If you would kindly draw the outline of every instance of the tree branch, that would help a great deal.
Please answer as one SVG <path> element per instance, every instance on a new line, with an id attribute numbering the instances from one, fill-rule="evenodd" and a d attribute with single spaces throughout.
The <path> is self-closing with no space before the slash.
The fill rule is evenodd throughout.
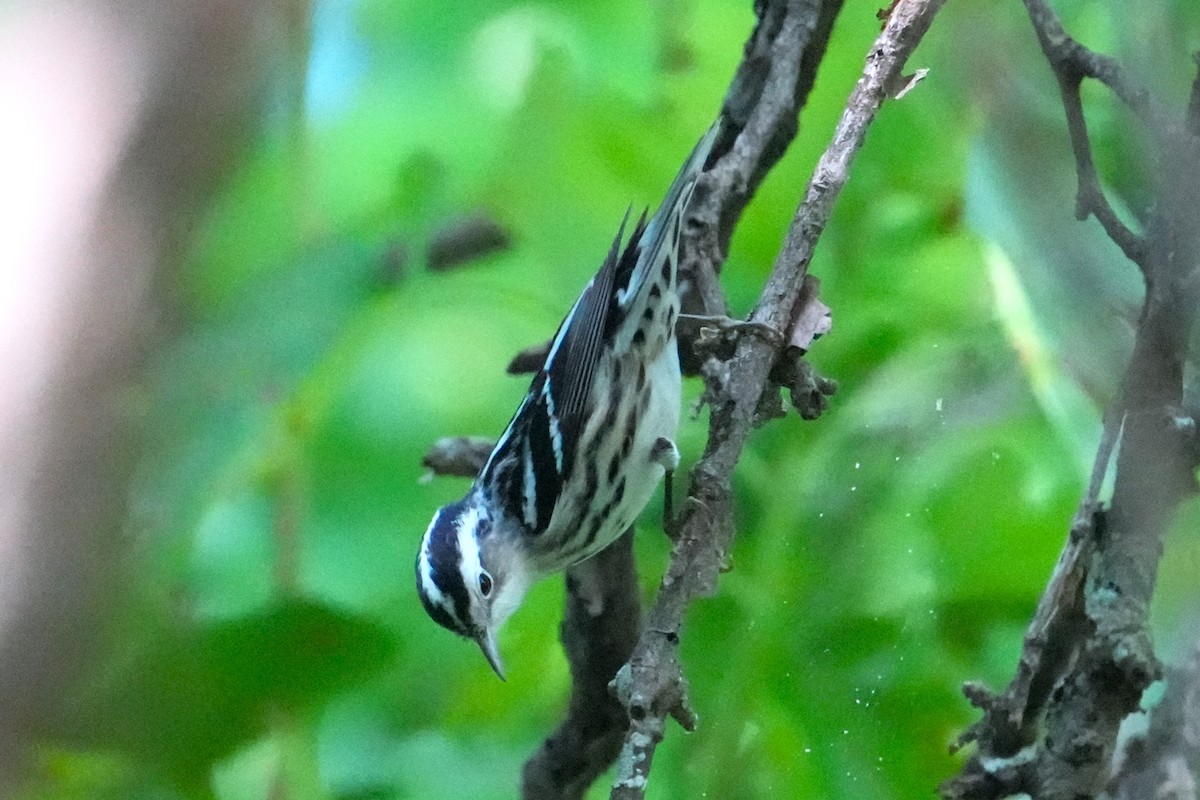
<path id="1" fill-rule="evenodd" d="M 743 56 L 722 105 L 722 138 L 714 144 L 713 167 L 702 177 L 689 208 L 687 235 L 680 252 L 682 314 L 700 317 L 726 314 L 727 308 L 718 277 L 725 258 L 734 227 L 768 172 L 780 160 L 798 130 L 798 113 L 807 101 L 843 0 L 769 0 L 756 6 L 760 18 L 746 45 Z M 702 359 L 689 344 L 699 339 L 699 324 L 684 317 L 678 324 L 681 365 L 685 375 L 699 375 Z"/>
<path id="2" fill-rule="evenodd" d="M 722 139 L 714 144 L 714 158 L 726 156 L 737 147 L 739 156 L 719 159 L 716 168 L 724 177 L 714 182 L 713 170 L 703 176 L 690 207 L 681 257 L 681 289 L 685 311 L 725 313 L 725 301 L 716 278 L 734 224 L 768 170 L 781 157 L 796 130 L 796 113 L 811 87 L 842 0 L 772 0 L 757 6 L 759 18 L 724 104 Z M 636 634 L 641 622 L 636 586 L 624 579 L 633 574 L 632 551 L 622 544 L 617 554 L 602 554 L 609 567 L 591 573 L 593 597 L 603 597 L 601 608 L 585 612 L 577 594 L 582 584 L 573 578 L 585 564 L 568 574 L 568 606 L 561 633 L 574 681 L 568 718 L 526 765 L 523 777 L 524 798 L 580 798 L 594 778 L 613 762 L 628 727 L 627 703 L 617 704 L 608 691 L 617 667 L 628 659 L 634 641 L 621 638 L 630 625 Z M 540 355 L 537 347 L 515 358 L 508 370 L 520 371 Z M 685 372 L 696 372 L 699 364 L 690 347 L 680 346 Z M 598 669 L 587 653 L 606 650 L 616 661 L 604 662 L 610 669 Z M 700 333 L 680 324 L 679 341 L 686 342 Z M 723 219 L 726 233 L 718 235 Z"/>
<path id="3" fill-rule="evenodd" d="M 560 634 L 572 674 L 572 692 L 565 720 L 526 763 L 523 772 L 522 797 L 526 800 L 583 798 L 592 782 L 610 766 L 619 753 L 627 721 L 625 709 L 608 690 L 608 683 L 631 654 L 640 629 L 641 606 L 632 545 L 632 528 L 614 544 L 568 571 L 566 608 Z"/>
<path id="4" fill-rule="evenodd" d="M 731 490 L 732 472 L 751 428 L 775 414 L 763 414 L 764 397 L 785 383 L 805 419 L 817 417 L 836 385 L 816 375 L 787 334 L 807 307 L 805 345 L 822 330 L 809 317 L 829 314 L 816 298 L 817 282 L 806 278 L 809 260 L 871 121 L 898 81 L 900 70 L 944 0 L 904 0 L 897 5 L 874 48 L 830 146 L 819 164 L 752 320 L 713 338 L 680 323 L 680 342 L 706 341 L 695 349 L 680 347 L 686 372 L 703 371 L 712 412 L 706 454 L 693 471 L 689 495 L 675 528 L 681 532 L 656 602 L 632 658 L 613 682 L 619 704 L 608 695 L 610 677 L 630 653 L 640 616 L 628 537 L 567 574 L 568 603 L 561 633 L 574 681 L 568 718 L 527 763 L 522 781 L 524 798 L 580 798 L 623 746 L 614 798 L 641 798 L 653 755 L 669 714 L 690 730 L 696 724 L 676 654 L 684 611 L 694 598 L 712 593 L 734 533 Z M 716 278 L 736 222 L 770 168 L 778 161 L 797 132 L 797 113 L 811 89 L 843 0 L 766 0 L 755 6 L 759 18 L 724 103 L 722 137 L 714 146 L 714 166 L 701 179 L 690 209 L 680 252 L 685 313 L 724 314 L 725 301 Z M 441 440 L 426 457 L 425 464 L 440 474 L 474 474 L 487 443 L 461 440 Z M 524 371 L 543 354 L 544 345 L 521 354 L 509 366 L 510 373 Z M 728 336 L 747 331 L 764 335 Z"/>
<path id="5" fill-rule="evenodd" d="M 1114 59 L 1093 52 L 1069 36 L 1057 16 L 1044 0 L 1024 0 L 1043 51 L 1054 71 L 1059 84 L 1076 162 L 1078 179 L 1076 217 L 1082 221 L 1090 214 L 1095 216 L 1114 243 L 1120 247 L 1126 256 L 1145 271 L 1146 242 L 1121 222 L 1105 196 L 1094 162 L 1080 91 L 1083 79 L 1089 76 L 1107 85 L 1145 124 L 1154 125 L 1158 118 L 1151 105 L 1147 91 L 1138 85 Z"/>
<path id="6" fill-rule="evenodd" d="M 758 417 L 759 403 L 782 348 L 768 337 L 746 336 L 739 338 L 733 357 L 726 362 L 710 357 L 703 366 L 711 408 L 709 440 L 704 455 L 692 472 L 689 494 L 678 528 L 680 533 L 658 595 L 633 656 L 614 683 L 629 713 L 630 726 L 618 765 L 618 778 L 611 797 L 617 800 L 643 798 L 656 746 L 662 738 L 668 714 L 689 729 L 695 724 L 678 658 L 678 645 L 686 609 L 695 598 L 713 594 L 734 536 L 731 480 L 745 442 Z M 928 27 L 942 0 L 903 0 L 894 7 L 883 32 L 871 50 L 864 73 L 852 93 L 831 144 L 821 158 L 751 321 L 780 332 L 791 326 L 811 255 L 846 178 L 851 160 L 861 146 L 868 126 L 897 80 L 904 63 Z M 765 121 L 778 117 L 765 88 L 763 100 L 726 159 L 740 159 L 756 148 L 754 143 L 772 138 Z M 792 14 L 813 13 L 812 6 L 797 3 L 789 6 L 775 47 L 804 49 L 807 29 L 801 18 L 790 22 Z M 713 170 L 751 175 L 754 169 L 732 169 L 721 162 Z M 792 93 L 794 83 L 780 79 L 778 85 Z M 772 62 L 772 74 L 780 64 Z"/>
<path id="7" fill-rule="evenodd" d="M 473 436 L 462 436 L 458 437 L 443 437 L 434 443 L 424 457 L 422 463 L 434 475 L 474 478 L 482 469 L 495 445 L 494 441 L 485 437 Z"/>
<path id="8" fill-rule="evenodd" d="M 1148 617 L 1165 531 L 1179 502 L 1195 490 L 1196 452 L 1190 441 L 1196 422 L 1182 413 L 1184 359 L 1197 305 L 1194 275 L 1200 262 L 1200 234 L 1193 222 L 1200 199 L 1200 141 L 1152 111 L 1148 95 L 1133 87 L 1120 65 L 1073 42 L 1043 0 L 1025 0 L 1032 22 L 1062 88 L 1080 180 L 1080 202 L 1096 213 L 1103 194 L 1086 195 L 1088 185 L 1098 188 L 1079 101 L 1078 84 L 1083 75 L 1099 78 L 1138 114 L 1162 149 L 1159 197 L 1144 239 L 1122 241 L 1128 232 L 1101 221 L 1109 235 L 1142 270 L 1148 286 L 1132 354 L 1117 397 L 1105 420 L 1105 430 L 1088 489 L 1072 524 L 1070 535 L 1026 636 L 1017 674 L 1004 694 L 997 696 L 972 683 L 963 688 L 971 702 L 984 711 L 983 718 L 961 737 L 956 747 L 975 740 L 979 748 L 957 777 L 940 787 L 944 798 L 999 798 L 1023 792 L 1045 800 L 1091 797 L 1102 790 L 1110 769 L 1121 720 L 1138 707 L 1144 689 L 1162 673 L 1151 644 Z M 1103 511 L 1097 496 L 1115 444 L 1120 443 L 1111 509 Z"/>

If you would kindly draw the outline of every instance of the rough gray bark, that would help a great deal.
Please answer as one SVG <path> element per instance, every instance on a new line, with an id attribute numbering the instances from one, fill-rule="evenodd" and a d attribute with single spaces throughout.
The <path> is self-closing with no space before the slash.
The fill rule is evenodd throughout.
<path id="1" fill-rule="evenodd" d="M 1119 769 L 1108 786 L 1107 793 L 1113 800 L 1142 800 L 1149 797 L 1158 800 L 1194 800 L 1200 788 L 1200 642 L 1194 645 L 1185 665 L 1166 669 L 1166 690 L 1161 700 L 1151 713 L 1146 731 L 1142 734 L 1131 736 L 1121 749 Z"/>

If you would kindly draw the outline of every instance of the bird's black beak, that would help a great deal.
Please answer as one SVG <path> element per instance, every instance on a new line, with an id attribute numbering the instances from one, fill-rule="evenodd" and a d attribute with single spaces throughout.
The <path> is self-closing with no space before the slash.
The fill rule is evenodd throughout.
<path id="1" fill-rule="evenodd" d="M 490 666 L 501 680 L 506 681 L 502 663 L 499 654 L 494 631 L 489 628 L 478 632 L 475 638 Z"/>

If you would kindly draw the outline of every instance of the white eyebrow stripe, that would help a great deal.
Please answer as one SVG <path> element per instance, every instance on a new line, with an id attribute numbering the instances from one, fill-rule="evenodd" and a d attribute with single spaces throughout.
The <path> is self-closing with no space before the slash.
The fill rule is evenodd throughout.
<path id="1" fill-rule="evenodd" d="M 483 517 L 480 509 L 474 505 L 469 505 L 455 521 L 456 532 L 461 561 L 461 572 L 468 591 L 473 593 L 473 588 L 478 585 L 478 579 L 483 570 L 480 551 L 475 535 L 475 531 Z"/>

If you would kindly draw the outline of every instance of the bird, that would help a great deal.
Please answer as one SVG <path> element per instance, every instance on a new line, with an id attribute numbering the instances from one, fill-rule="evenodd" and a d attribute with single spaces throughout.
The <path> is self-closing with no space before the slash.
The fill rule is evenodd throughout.
<path id="1" fill-rule="evenodd" d="M 498 678 L 505 678 L 497 642 L 498 630 L 519 607 L 528 589 L 539 580 L 583 561 L 614 542 L 635 522 L 665 476 L 667 492 L 680 455 L 674 441 L 680 419 L 681 377 L 675 333 L 680 305 L 677 274 L 678 252 L 685 217 L 697 180 L 706 166 L 720 124 L 714 124 L 697 142 L 653 217 L 643 212 L 625 242 L 628 209 L 598 273 L 589 281 L 557 329 L 544 362 L 512 418 L 465 497 L 438 508 L 422 538 L 415 563 L 417 592 L 425 610 L 436 623 L 477 643 Z"/>

